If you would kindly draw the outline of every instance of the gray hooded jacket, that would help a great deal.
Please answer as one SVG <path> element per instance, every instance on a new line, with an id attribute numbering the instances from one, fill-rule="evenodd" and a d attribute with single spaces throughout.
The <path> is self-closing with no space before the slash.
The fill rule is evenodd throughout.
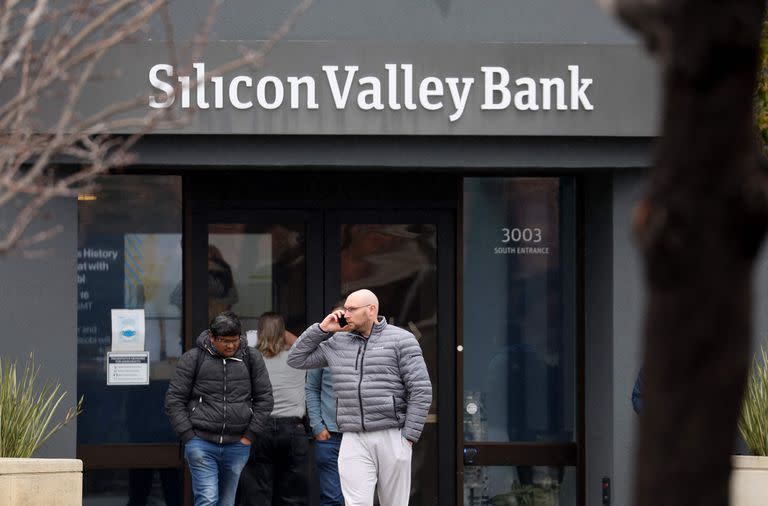
<path id="1" fill-rule="evenodd" d="M 330 366 L 336 403 L 337 424 L 342 432 L 367 432 L 392 428 L 401 428 L 403 436 L 414 443 L 419 440 L 432 400 L 432 387 L 420 346 L 412 333 L 387 323 L 383 317 L 379 317 L 369 337 L 365 338 L 356 333 L 345 332 L 329 333 L 323 332 L 318 324 L 314 324 L 305 331 L 293 345 L 288 356 L 288 364 L 294 368 L 306 369 Z"/>

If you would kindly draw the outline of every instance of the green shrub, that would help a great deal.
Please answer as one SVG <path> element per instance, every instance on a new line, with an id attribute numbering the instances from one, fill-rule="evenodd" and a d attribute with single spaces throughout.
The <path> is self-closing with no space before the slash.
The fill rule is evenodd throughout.
<path id="1" fill-rule="evenodd" d="M 83 400 L 82 396 L 75 406 L 69 408 L 60 422 L 51 425 L 55 413 L 66 394 L 59 382 L 46 381 L 39 385 L 39 367 L 35 367 L 33 355 L 31 353 L 20 378 L 16 361 L 0 360 L 0 457 L 28 458 L 55 433 L 74 419 L 82 410 Z"/>
<path id="2" fill-rule="evenodd" d="M 739 430 L 744 440 L 754 455 L 763 456 L 768 455 L 768 357 L 764 348 L 761 348 L 760 358 L 755 357 L 748 380 L 738 425 Z"/>

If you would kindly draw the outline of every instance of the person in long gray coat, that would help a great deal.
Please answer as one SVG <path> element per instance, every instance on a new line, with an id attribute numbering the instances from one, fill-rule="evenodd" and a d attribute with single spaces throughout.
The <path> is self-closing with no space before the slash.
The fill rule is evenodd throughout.
<path id="1" fill-rule="evenodd" d="M 378 313 L 379 301 L 371 290 L 359 290 L 349 295 L 342 310 L 333 311 L 320 322 L 309 327 L 292 346 L 287 361 L 290 366 L 300 369 L 316 368 L 329 366 L 331 370 L 339 430 L 343 433 L 339 457 L 339 473 L 346 506 L 368 506 L 373 504 L 374 490 L 378 482 L 379 500 L 382 506 L 403 506 L 409 504 L 412 446 L 419 440 L 432 400 L 432 387 L 420 346 L 412 333 L 387 323 Z"/>

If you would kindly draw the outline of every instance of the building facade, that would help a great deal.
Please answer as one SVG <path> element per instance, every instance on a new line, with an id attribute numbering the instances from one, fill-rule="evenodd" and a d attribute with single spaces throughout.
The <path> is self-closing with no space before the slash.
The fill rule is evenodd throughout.
<path id="1" fill-rule="evenodd" d="M 603 480 L 610 480 L 610 504 L 629 504 L 635 425 L 630 396 L 640 357 L 640 324 L 643 308 L 641 268 L 629 232 L 630 216 L 651 160 L 659 106 L 655 67 L 635 40 L 589 0 L 476 4 L 463 0 L 381 3 L 366 1 L 314 5 L 260 66 L 220 75 L 204 75 L 245 48 L 257 48 L 288 13 L 282 2 L 266 2 L 257 13 L 249 2 L 230 2 L 220 11 L 211 43 L 192 68 L 172 65 L 156 38 L 119 49 L 110 63 L 124 69 L 118 82 L 92 84 L 87 107 L 95 109 L 146 89 L 147 109 L 177 108 L 192 115 L 184 128 L 151 134 L 137 146 L 138 164 L 101 178 L 95 193 L 53 203 L 36 226 L 60 225 L 63 231 L 50 241 L 47 255 L 31 260 L 18 251 L 0 261 L 0 303 L 9 336 L 6 352 L 19 358 L 34 350 L 47 375 L 61 378 L 67 391 L 85 396 L 85 412 L 45 447 L 44 455 L 82 458 L 85 465 L 85 504 L 124 504 L 127 497 L 152 497 L 172 505 L 187 488 L 178 444 L 162 412 L 163 395 L 175 363 L 216 311 L 233 309 L 251 329 L 262 311 L 279 311 L 294 334 L 322 318 L 340 297 L 355 289 L 370 288 L 380 296 L 382 315 L 415 334 L 423 348 L 435 393 L 423 440 L 415 447 L 412 504 L 515 504 L 532 497 L 536 504 L 603 505 Z M 112 309 L 141 309 L 146 338 L 141 350 L 148 353 L 148 385 L 109 382 L 107 352 L 114 351 Z M 192 39 L 206 11 L 198 0 L 172 8 L 179 40 Z M 171 86 L 205 76 L 201 84 L 170 97 Z M 758 314 L 757 333 L 768 327 Z"/>

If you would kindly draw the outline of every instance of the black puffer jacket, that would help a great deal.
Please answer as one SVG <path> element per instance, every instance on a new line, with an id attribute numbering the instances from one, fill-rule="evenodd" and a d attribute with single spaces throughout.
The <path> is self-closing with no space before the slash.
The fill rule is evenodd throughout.
<path id="1" fill-rule="evenodd" d="M 233 357 L 225 358 L 219 355 L 211 343 L 209 331 L 205 331 L 197 338 L 197 346 L 183 354 L 170 381 L 165 402 L 165 411 L 175 432 L 185 443 L 196 435 L 206 440 L 217 443 L 232 443 L 244 436 L 253 442 L 256 434 L 263 432 L 268 418 L 273 408 L 272 388 L 262 355 L 257 350 L 248 347 L 246 337 L 241 337 L 240 346 Z M 249 369 L 246 360 L 250 361 L 251 378 Z M 196 373 L 198 361 L 200 366 Z M 203 356 L 199 362 L 201 352 Z"/>

